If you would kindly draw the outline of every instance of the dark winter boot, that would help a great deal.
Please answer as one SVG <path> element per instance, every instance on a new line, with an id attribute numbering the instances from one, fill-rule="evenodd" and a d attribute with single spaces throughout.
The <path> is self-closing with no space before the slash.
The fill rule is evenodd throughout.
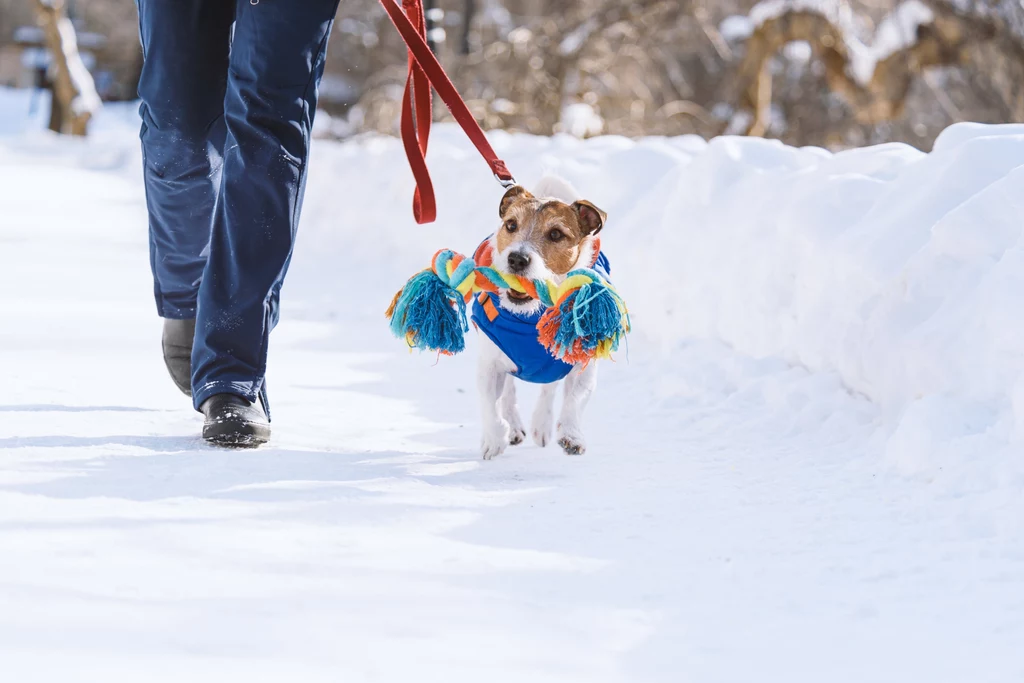
<path id="1" fill-rule="evenodd" d="M 233 394 L 216 394 L 205 401 L 201 407 L 205 420 L 202 437 L 209 443 L 223 447 L 254 448 L 267 442 L 270 437 L 270 427 L 268 418 L 262 404 L 259 399 L 254 403 Z"/>
<path id="2" fill-rule="evenodd" d="M 172 319 L 164 319 L 162 346 L 165 363 L 171 377 L 175 384 L 184 394 L 191 396 L 191 358 L 196 325 L 195 319 L 180 320 Z"/>

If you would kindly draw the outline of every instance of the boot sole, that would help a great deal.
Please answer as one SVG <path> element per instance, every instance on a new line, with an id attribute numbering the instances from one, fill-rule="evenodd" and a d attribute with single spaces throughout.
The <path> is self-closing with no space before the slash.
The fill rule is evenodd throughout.
<path id="1" fill-rule="evenodd" d="M 205 424 L 203 430 L 203 438 L 207 443 L 224 448 L 249 449 L 256 448 L 268 442 L 271 434 L 269 426 L 250 423 L 241 423 L 229 422 L 225 423 Z"/>

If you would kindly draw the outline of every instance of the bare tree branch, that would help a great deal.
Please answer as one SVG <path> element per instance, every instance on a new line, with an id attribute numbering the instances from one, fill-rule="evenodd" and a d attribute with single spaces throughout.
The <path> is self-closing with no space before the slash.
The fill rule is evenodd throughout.
<path id="1" fill-rule="evenodd" d="M 892 32 L 881 37 L 889 42 L 882 45 L 864 46 L 849 35 L 849 30 L 827 13 L 795 3 L 789 6 L 774 5 L 780 10 L 758 22 L 746 45 L 746 53 L 738 68 L 738 110 L 753 113 L 746 134 L 763 136 L 769 127 L 772 96 L 771 59 L 787 44 L 801 40 L 810 45 L 814 56 L 824 64 L 827 86 L 850 106 L 858 123 L 872 125 L 902 117 L 907 96 L 915 79 L 930 69 L 945 66 L 965 66 L 969 60 L 969 48 L 996 40 L 1014 56 L 1021 55 L 1022 44 L 990 18 L 963 15 L 944 2 L 924 3 L 912 0 L 897 7 L 882 23 Z M 1014 117 L 1024 117 L 1024 106 L 1014 104 Z M 907 19 L 907 7 L 919 13 L 914 20 Z M 1021 95 L 1017 91 L 1014 96 L 1020 103 Z"/>

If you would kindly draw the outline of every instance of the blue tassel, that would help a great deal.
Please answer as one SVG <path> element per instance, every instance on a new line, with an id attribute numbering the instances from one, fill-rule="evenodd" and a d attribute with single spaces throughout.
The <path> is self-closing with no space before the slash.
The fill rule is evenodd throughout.
<path id="1" fill-rule="evenodd" d="M 431 270 L 425 270 L 410 279 L 403 289 L 396 297 L 389 312 L 391 330 L 397 338 L 405 339 L 411 348 L 441 352 L 445 354 L 457 354 L 465 349 L 465 333 L 469 330 L 465 302 L 458 292 L 446 284 Z"/>
<path id="2" fill-rule="evenodd" d="M 538 324 L 539 338 L 552 354 L 567 362 L 578 363 L 597 358 L 607 358 L 618 349 L 619 342 L 629 330 L 629 321 L 624 304 L 616 292 L 601 280 L 596 279 L 590 284 L 584 285 L 564 298 L 558 307 L 548 310 Z"/>

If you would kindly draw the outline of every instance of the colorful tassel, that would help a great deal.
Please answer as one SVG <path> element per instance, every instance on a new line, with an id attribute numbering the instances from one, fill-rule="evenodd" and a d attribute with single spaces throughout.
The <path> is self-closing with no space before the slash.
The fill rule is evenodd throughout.
<path id="1" fill-rule="evenodd" d="M 548 308 L 538 323 L 539 341 L 555 357 L 572 364 L 585 364 L 595 358 L 611 359 L 611 354 L 618 349 L 621 340 L 629 330 L 629 318 L 625 303 L 613 288 L 595 271 L 587 269 L 570 272 L 567 282 L 580 275 L 577 286 L 566 289 L 554 306 Z"/>
<path id="2" fill-rule="evenodd" d="M 425 270 L 413 277 L 397 295 L 387 313 L 392 331 L 397 336 L 405 339 L 410 348 L 425 350 L 435 350 L 445 354 L 455 354 L 464 350 L 464 334 L 468 329 L 465 301 L 453 290 L 430 270 Z"/>
<path id="3" fill-rule="evenodd" d="M 464 334 L 469 331 L 465 308 L 476 292 L 496 292 L 509 289 L 527 294 L 541 301 L 547 309 L 538 323 L 538 340 L 553 356 L 569 363 L 586 363 L 596 358 L 610 358 L 630 329 L 628 309 L 612 285 L 595 270 L 581 269 L 570 272 L 562 283 L 526 279 L 485 266 L 478 267 L 473 260 L 449 250 L 440 250 L 434 257 L 431 268 L 414 276 L 394 298 L 386 314 L 394 335 L 405 340 L 410 347 L 452 355 L 465 349 Z"/>

